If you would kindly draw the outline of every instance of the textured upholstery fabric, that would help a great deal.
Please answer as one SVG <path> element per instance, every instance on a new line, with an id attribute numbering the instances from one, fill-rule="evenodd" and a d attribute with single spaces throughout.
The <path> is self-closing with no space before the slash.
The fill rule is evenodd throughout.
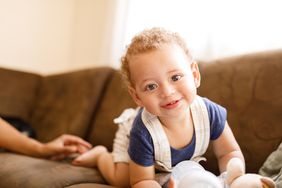
<path id="1" fill-rule="evenodd" d="M 112 186 L 99 184 L 94 183 L 96 184 L 90 183 L 85 183 L 81 184 L 78 184 L 70 186 L 67 186 L 67 188 L 113 188 Z"/>
<path id="2" fill-rule="evenodd" d="M 35 74 L 1 68 L 0 69 L 0 116 L 12 117 L 16 117 L 26 121 L 29 120 L 31 111 L 32 110 L 41 81 L 41 76 Z"/>
<path id="3" fill-rule="evenodd" d="M 64 133 L 74 134 L 84 138 L 88 128 L 101 97 L 103 94 L 107 81 L 114 70 L 107 68 L 96 68 L 98 69 L 85 70 L 63 74 L 45 77 L 42 82 L 36 104 L 32 115 L 31 124 L 35 128 L 39 140 L 44 141 L 48 141 Z"/>
<path id="4" fill-rule="evenodd" d="M 71 165 L 61 162 L 57 162 L 48 160 L 33 158 L 21 155 L 12 154 L 6 153 L 0 153 L 1 158 L 0 163 L 1 168 L 6 169 L 5 173 L 1 173 L 0 169 L 0 188 L 11 188 L 15 187 L 24 188 L 45 188 L 56 187 L 60 188 L 72 185 L 79 183 L 97 183 L 104 184 L 105 182 L 98 171 L 90 168 L 79 167 Z"/>
<path id="5" fill-rule="evenodd" d="M 200 69 L 202 76 L 202 83 L 199 89 L 200 95 L 205 96 L 217 102 L 227 108 L 228 112 L 228 122 L 235 136 L 239 143 L 245 157 L 247 170 L 249 172 L 258 172 L 259 168 L 263 163 L 267 157 L 279 144 L 282 138 L 282 125 L 281 127 L 282 116 L 282 51 L 273 51 L 271 52 L 258 53 L 217 60 L 213 62 L 205 64 L 201 64 Z M 211 157 L 208 161 L 208 168 L 216 169 L 216 165 L 210 151 L 208 156 Z"/>
<path id="6" fill-rule="evenodd" d="M 135 103 L 133 101 L 130 97 L 127 91 L 121 81 L 121 76 L 119 72 L 115 72 L 110 81 L 104 95 L 103 99 L 98 108 L 99 109 L 93 122 L 91 131 L 90 132 L 88 140 L 95 145 L 101 145 L 99 144 L 106 146 L 110 150 L 112 149 L 113 141 L 114 136 L 117 129 L 117 125 L 113 123 L 113 119 L 118 117 L 122 113 L 125 108 L 135 107 Z"/>

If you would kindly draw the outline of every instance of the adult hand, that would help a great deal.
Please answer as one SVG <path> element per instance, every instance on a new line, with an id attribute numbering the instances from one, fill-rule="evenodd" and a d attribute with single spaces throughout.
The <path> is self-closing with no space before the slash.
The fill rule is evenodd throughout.
<path id="1" fill-rule="evenodd" d="M 81 154 L 89 150 L 92 146 L 92 145 L 81 138 L 73 135 L 65 134 L 49 142 L 44 144 L 42 150 L 42 155 L 47 157 L 51 157 L 51 159 L 56 160 L 62 159 L 74 153 Z"/>

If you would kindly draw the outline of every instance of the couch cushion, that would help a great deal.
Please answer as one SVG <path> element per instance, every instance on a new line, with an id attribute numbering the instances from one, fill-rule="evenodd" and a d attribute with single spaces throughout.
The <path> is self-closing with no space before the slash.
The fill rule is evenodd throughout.
<path id="1" fill-rule="evenodd" d="M 41 76 L 31 73 L 23 72 L 4 68 L 0 68 L 0 105 L 0 116 L 11 117 L 18 118 L 27 121 L 29 120 L 30 114 L 34 104 L 34 100 L 38 91 L 41 79 Z"/>
<path id="2" fill-rule="evenodd" d="M 201 64 L 200 69 L 202 77 L 202 82 L 199 90 L 199 94 L 217 102 L 227 108 L 228 112 L 228 121 L 239 144 L 245 157 L 247 170 L 249 172 L 258 172 L 259 167 L 261 166 L 267 157 L 278 145 L 281 142 L 282 134 L 281 124 L 282 120 L 282 60 L 282 50 L 267 52 L 257 53 L 228 58 L 213 61 L 205 64 Z M 217 169 L 214 156 L 211 154 L 211 150 L 209 147 L 208 158 L 208 169 Z"/>
<path id="3" fill-rule="evenodd" d="M 78 184 L 66 187 L 69 188 L 117 188 L 109 185 L 98 184 L 94 183 L 96 184 L 90 183 L 85 183 L 81 184 Z"/>
<path id="4" fill-rule="evenodd" d="M 113 71 L 113 69 L 104 67 L 105 68 L 95 68 L 62 74 L 49 76 L 45 77 L 42 82 L 39 94 L 32 116 L 31 124 L 35 129 L 39 140 L 44 141 L 48 141 L 64 133 L 74 134 L 84 138 L 96 108 L 99 103 L 101 97 L 104 93 L 104 88 L 109 78 Z"/>
<path id="5" fill-rule="evenodd" d="M 131 107 L 135 107 L 135 104 L 129 95 L 123 84 L 122 85 L 121 76 L 117 70 L 112 77 L 105 92 L 101 103 L 98 107 L 98 110 L 93 122 L 92 129 L 89 131 L 88 140 L 95 145 L 102 145 L 106 146 L 110 151 L 112 149 L 113 141 L 114 136 L 117 129 L 117 125 L 113 123 L 113 119 L 117 117 L 122 113 L 124 109 Z"/>
<path id="6" fill-rule="evenodd" d="M 81 167 L 74 166 L 67 163 L 53 161 L 42 159 L 35 158 L 9 153 L 0 153 L 0 164 L 1 168 L 0 175 L 0 187 L 19 188 L 27 187 L 28 188 L 60 188 L 76 184 L 83 183 L 100 183 L 105 184 L 104 180 L 100 174 L 96 169 Z"/>

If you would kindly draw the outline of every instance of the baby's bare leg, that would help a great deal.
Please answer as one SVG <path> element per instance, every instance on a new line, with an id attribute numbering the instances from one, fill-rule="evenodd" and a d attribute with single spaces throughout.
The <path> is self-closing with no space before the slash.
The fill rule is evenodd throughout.
<path id="1" fill-rule="evenodd" d="M 114 163 L 112 154 L 108 152 L 106 148 L 103 146 L 97 146 L 87 152 L 82 154 L 76 158 L 71 162 L 75 165 L 89 167 L 98 167 L 98 168 L 102 175 L 109 184 L 119 187 L 121 187 L 125 188 L 130 187 L 129 178 L 129 170 L 128 163 L 121 162 L 115 163 Z"/>
<path id="2" fill-rule="evenodd" d="M 101 154 L 102 155 L 104 153 L 108 153 L 107 149 L 103 146 L 95 146 L 95 147 L 88 151 L 80 155 L 72 161 L 72 164 L 80 166 L 91 167 L 96 167 L 97 165 L 97 161 Z"/>
<path id="3" fill-rule="evenodd" d="M 114 163 L 112 154 L 108 153 L 104 153 L 99 156 L 97 166 L 101 173 L 108 183 L 114 186 L 126 188 L 130 187 L 129 176 L 129 168 L 128 163 L 122 162 L 120 162 Z"/>

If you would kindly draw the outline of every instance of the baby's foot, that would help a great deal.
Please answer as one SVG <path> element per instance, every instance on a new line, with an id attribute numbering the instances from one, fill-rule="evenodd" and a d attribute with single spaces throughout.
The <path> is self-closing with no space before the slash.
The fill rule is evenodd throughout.
<path id="1" fill-rule="evenodd" d="M 72 162 L 73 165 L 89 167 L 96 167 L 97 165 L 97 160 L 99 156 L 103 153 L 107 152 L 107 149 L 103 146 L 95 146 L 94 148 L 82 154 L 75 158 Z"/>

